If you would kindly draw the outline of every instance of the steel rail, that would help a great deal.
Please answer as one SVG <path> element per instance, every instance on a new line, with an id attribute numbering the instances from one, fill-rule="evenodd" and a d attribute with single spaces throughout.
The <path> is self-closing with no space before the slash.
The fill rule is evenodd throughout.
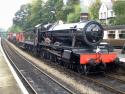
<path id="1" fill-rule="evenodd" d="M 20 71 L 16 65 L 15 65 L 13 60 L 12 60 L 4 46 L 4 44 L 2 42 L 3 49 L 11 64 L 16 71 L 22 80 L 23 79 L 24 82 L 26 82 L 24 83 L 28 85 L 28 89 L 30 89 L 30 92 L 34 94 L 38 94 L 37 93 L 27 80 Z M 27 87 L 27 86 L 26 85 L 26 87 Z"/>
<path id="2" fill-rule="evenodd" d="M 38 67 L 30 61 L 23 56 L 24 55 L 19 54 L 19 52 L 15 50 L 15 49 L 11 47 L 11 49 L 13 49 L 17 55 L 18 55 L 22 58 L 27 62 L 33 66 L 43 74 L 49 78 L 54 82 L 57 84 L 65 90 L 70 94 L 77 94 L 75 93 L 69 89 L 59 82 L 54 79 L 54 78 L 50 76 L 44 71 L 43 71 Z"/>
<path id="3" fill-rule="evenodd" d="M 35 65 L 28 60 L 23 56 L 16 51 L 15 51 L 18 55 L 24 59 L 26 60 L 24 61 L 27 61 L 29 63 L 42 73 L 49 78 L 54 82 L 60 86 L 71 94 L 76 94 L 74 92 L 67 88 L 59 82 L 54 79 L 54 78 L 50 76 L 45 72 L 43 71 Z"/>
<path id="4" fill-rule="evenodd" d="M 118 90 L 113 87 L 110 86 L 106 84 L 101 82 L 101 81 L 96 80 L 90 77 L 84 76 L 81 77 L 85 79 L 86 79 L 95 83 L 96 84 L 101 86 L 108 90 L 109 90 L 115 93 L 121 94 L 125 94 L 125 92 Z"/>
<path id="5" fill-rule="evenodd" d="M 105 76 L 110 78 L 113 79 L 119 80 L 120 82 L 125 83 L 125 80 L 118 78 L 112 75 L 106 74 L 105 75 Z"/>
<path id="6" fill-rule="evenodd" d="M 106 89 L 111 91 L 115 93 L 121 94 L 125 94 L 125 92 L 122 91 L 114 88 L 115 87 L 109 86 L 109 85 L 102 82 L 94 79 L 90 77 L 86 76 L 83 76 L 79 75 L 84 79 L 85 79 L 89 81 L 91 81 L 96 84 L 105 88 Z M 51 79 L 58 84 L 58 82 L 60 86 L 61 85 L 65 90 L 66 87 L 61 84 L 51 77 L 50 76 L 46 73 L 42 71 L 41 70 L 41 69 L 38 68 L 37 66 L 30 62 L 30 60 L 26 59 L 23 55 L 19 54 L 16 50 L 15 52 L 28 62 L 38 69 L 39 70 L 40 70 L 41 72 L 49 77 L 51 78 L 49 79 Z M 67 90 L 72 94 L 76 94 L 70 90 L 67 88 Z M 12 49 L 14 49 L 13 47 Z"/>

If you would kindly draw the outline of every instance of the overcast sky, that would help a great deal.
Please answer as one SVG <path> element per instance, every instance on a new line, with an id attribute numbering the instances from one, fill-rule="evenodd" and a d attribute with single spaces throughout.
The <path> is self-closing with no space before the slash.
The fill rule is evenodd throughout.
<path id="1" fill-rule="evenodd" d="M 1 0 L 0 3 L 0 28 L 2 28 L 6 30 L 12 25 L 12 20 L 16 11 L 19 10 L 21 5 L 24 4 L 25 4 L 31 0 Z"/>

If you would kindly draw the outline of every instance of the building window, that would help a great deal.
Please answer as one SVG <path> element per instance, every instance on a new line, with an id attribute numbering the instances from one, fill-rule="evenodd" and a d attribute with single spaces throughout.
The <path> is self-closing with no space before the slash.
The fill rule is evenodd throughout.
<path id="1" fill-rule="evenodd" d="M 106 12 L 104 12 L 104 16 L 105 20 L 107 17 L 106 16 Z"/>
<path id="2" fill-rule="evenodd" d="M 125 34 L 119 34 L 120 39 L 125 39 Z"/>
<path id="3" fill-rule="evenodd" d="M 121 31 L 121 34 L 125 34 L 125 31 Z"/>
<path id="4" fill-rule="evenodd" d="M 125 31 L 121 31 L 121 33 L 119 35 L 120 39 L 125 39 Z"/>
<path id="5" fill-rule="evenodd" d="M 110 39 L 114 39 L 115 38 L 115 34 L 108 34 L 108 38 Z"/>
<path id="6" fill-rule="evenodd" d="M 108 36 L 109 39 L 114 39 L 115 37 L 115 31 L 109 31 Z"/>
<path id="7" fill-rule="evenodd" d="M 101 20 L 103 17 L 103 13 L 101 13 Z"/>
<path id="8" fill-rule="evenodd" d="M 111 11 L 111 17 L 113 17 L 113 11 Z"/>

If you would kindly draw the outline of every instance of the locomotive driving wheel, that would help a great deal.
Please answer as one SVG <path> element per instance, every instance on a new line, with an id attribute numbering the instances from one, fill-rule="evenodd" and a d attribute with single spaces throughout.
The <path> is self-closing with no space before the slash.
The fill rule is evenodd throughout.
<path id="1" fill-rule="evenodd" d="M 36 47 L 34 47 L 33 50 L 33 55 L 35 56 L 39 56 L 39 54 Z"/>
<path id="2" fill-rule="evenodd" d="M 78 66 L 77 64 L 77 69 L 78 73 L 83 74 L 83 67 L 79 64 Z"/>
<path id="3" fill-rule="evenodd" d="M 80 65 L 80 63 L 77 67 L 77 69 L 78 73 L 86 75 L 88 75 L 88 69 L 86 65 Z"/>

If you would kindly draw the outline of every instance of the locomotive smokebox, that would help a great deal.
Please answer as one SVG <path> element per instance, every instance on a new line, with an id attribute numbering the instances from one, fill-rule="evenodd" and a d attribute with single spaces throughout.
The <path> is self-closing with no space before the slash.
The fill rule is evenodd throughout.
<path id="1" fill-rule="evenodd" d="M 89 21 L 91 22 L 87 22 L 83 28 L 83 32 L 82 30 L 84 36 L 84 40 L 86 43 L 87 44 L 93 46 L 97 45 L 98 44 L 103 40 L 103 36 L 104 34 L 102 26 L 98 23 L 94 21 Z"/>
<path id="2" fill-rule="evenodd" d="M 63 44 L 68 44 L 74 46 L 79 44 L 79 46 L 82 45 L 95 46 L 97 45 L 102 41 L 103 37 L 103 27 L 98 22 L 92 21 L 87 21 L 83 22 L 75 23 L 63 24 L 53 25 L 46 33 L 47 36 L 45 37 L 50 37 L 53 41 L 54 42 L 59 42 Z"/>

